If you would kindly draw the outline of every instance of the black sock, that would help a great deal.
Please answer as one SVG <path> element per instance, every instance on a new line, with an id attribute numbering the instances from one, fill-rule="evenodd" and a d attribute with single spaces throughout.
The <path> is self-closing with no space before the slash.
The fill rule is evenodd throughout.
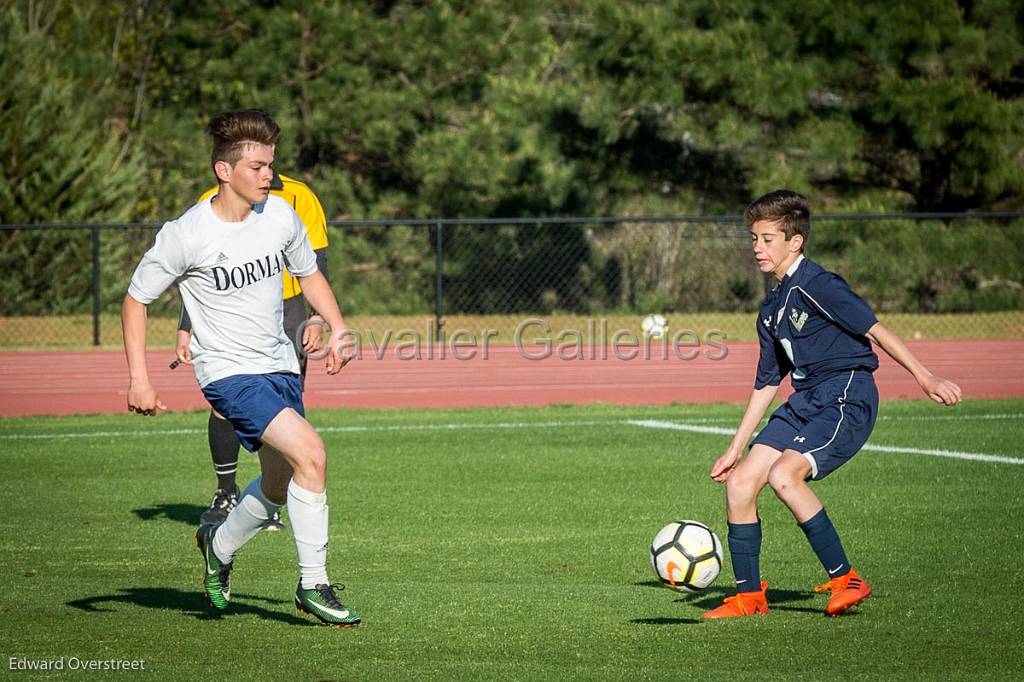
<path id="1" fill-rule="evenodd" d="M 728 523 L 728 534 L 727 539 L 738 592 L 755 592 L 761 590 L 761 584 L 759 565 L 759 555 L 761 548 L 762 536 L 761 519 L 753 523 L 741 524 Z"/>
<path id="2" fill-rule="evenodd" d="M 823 508 L 816 515 L 799 525 L 806 535 L 812 547 L 830 578 L 840 577 L 850 572 L 851 568 L 839 537 L 831 521 Z"/>
<path id="3" fill-rule="evenodd" d="M 230 422 L 214 415 L 211 411 L 208 426 L 208 440 L 215 473 L 217 477 L 217 487 L 230 492 L 236 489 L 236 474 L 240 443 Z"/>

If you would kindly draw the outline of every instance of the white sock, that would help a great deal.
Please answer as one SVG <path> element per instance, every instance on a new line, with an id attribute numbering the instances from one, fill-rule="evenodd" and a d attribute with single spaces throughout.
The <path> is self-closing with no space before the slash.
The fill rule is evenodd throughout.
<path id="1" fill-rule="evenodd" d="M 319 584 L 329 584 L 326 568 L 328 537 L 328 511 L 326 492 L 314 493 L 299 486 L 293 479 L 288 486 L 287 504 L 289 520 L 295 538 L 302 589 L 311 589 Z"/>
<path id="2" fill-rule="evenodd" d="M 236 506 L 217 530 L 212 545 L 215 553 L 219 560 L 225 563 L 232 561 L 236 552 L 259 532 L 262 524 L 281 507 L 269 501 L 264 494 L 261 487 L 262 477 L 258 477 L 245 488 Z"/>

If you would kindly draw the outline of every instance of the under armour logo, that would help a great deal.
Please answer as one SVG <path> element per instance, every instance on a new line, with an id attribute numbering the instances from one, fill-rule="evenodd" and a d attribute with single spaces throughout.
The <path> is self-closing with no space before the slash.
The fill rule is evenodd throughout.
<path id="1" fill-rule="evenodd" d="M 770 327 L 770 318 L 764 318 L 762 321 L 763 323 L 766 327 Z"/>
<path id="2" fill-rule="evenodd" d="M 806 438 L 802 436 L 798 436 L 793 439 L 795 442 L 799 442 L 801 443 L 805 442 Z"/>

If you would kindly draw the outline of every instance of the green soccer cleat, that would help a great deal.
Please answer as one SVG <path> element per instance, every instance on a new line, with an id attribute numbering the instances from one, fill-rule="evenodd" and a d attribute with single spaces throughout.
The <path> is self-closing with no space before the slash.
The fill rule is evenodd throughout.
<path id="1" fill-rule="evenodd" d="M 344 585 L 334 584 L 318 584 L 312 589 L 303 589 L 300 581 L 295 594 L 294 601 L 297 611 L 317 617 L 325 625 L 347 628 L 360 623 L 361 617 L 338 600 L 334 589 L 340 591 L 344 589 Z"/>
<path id="2" fill-rule="evenodd" d="M 196 539 L 197 545 L 204 558 L 204 569 L 203 586 L 209 604 L 214 608 L 220 610 L 227 608 L 230 598 L 230 574 L 233 567 L 233 562 L 224 564 L 219 560 L 212 548 L 213 539 L 219 524 L 205 524 L 200 526 L 196 533 Z"/>

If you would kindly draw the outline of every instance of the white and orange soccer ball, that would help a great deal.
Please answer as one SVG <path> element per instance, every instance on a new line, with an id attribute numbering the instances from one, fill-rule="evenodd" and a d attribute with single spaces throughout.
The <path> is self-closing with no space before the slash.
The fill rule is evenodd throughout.
<path id="1" fill-rule="evenodd" d="M 692 592 L 704 589 L 711 585 L 720 574 L 723 558 L 722 545 L 712 530 L 702 523 L 690 520 L 683 520 L 669 523 L 657 533 L 651 545 L 650 554 L 651 565 L 660 582 L 674 590 L 682 592 Z"/>

